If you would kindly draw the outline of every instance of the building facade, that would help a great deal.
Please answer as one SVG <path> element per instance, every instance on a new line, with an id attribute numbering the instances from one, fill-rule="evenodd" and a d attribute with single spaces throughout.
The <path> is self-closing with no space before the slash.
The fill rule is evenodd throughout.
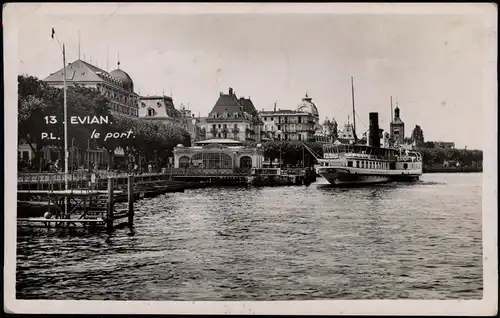
<path id="1" fill-rule="evenodd" d="M 163 95 L 164 96 L 141 96 L 139 99 L 140 108 L 139 106 L 139 118 L 142 120 L 154 120 L 175 125 L 187 130 L 190 119 L 186 118 L 183 113 L 175 108 L 172 97 Z"/>
<path id="2" fill-rule="evenodd" d="M 139 112 L 138 105 L 139 95 L 134 92 L 134 84 L 132 79 L 127 73 L 120 69 L 120 62 L 118 62 L 118 68 L 110 73 L 85 61 L 79 59 L 69 64 L 66 68 L 66 86 L 79 85 L 96 89 L 108 99 L 110 112 L 113 114 L 116 113 L 130 117 L 139 117 Z M 51 86 L 62 88 L 64 79 L 62 68 L 56 72 L 51 74 L 46 78 L 42 80 Z"/>
<path id="3" fill-rule="evenodd" d="M 273 111 L 262 111 L 258 113 L 263 121 L 263 132 L 266 138 L 274 140 L 301 140 L 305 141 L 313 139 L 319 127 L 319 114 L 316 105 L 313 103 L 311 98 L 307 94 L 302 100 L 295 110 L 276 110 L 276 104 Z"/>
<path id="4" fill-rule="evenodd" d="M 205 117 L 199 117 L 201 116 L 196 117 L 188 107 L 181 103 L 179 109 L 183 118 L 186 122 L 187 127 L 186 129 L 189 133 L 191 137 L 191 143 L 193 144 L 194 142 L 201 141 L 206 139 L 206 131 L 205 125 L 206 127 Z"/>
<path id="5" fill-rule="evenodd" d="M 227 170 L 227 172 L 233 172 L 238 169 L 262 168 L 264 160 L 264 153 L 262 147 L 251 148 L 243 146 L 241 141 L 229 139 L 213 139 L 197 142 L 191 147 L 186 147 L 179 145 L 174 148 L 174 168 L 193 168 L 210 169 Z"/>
<path id="6" fill-rule="evenodd" d="M 205 120 L 206 124 L 205 128 L 206 134 L 206 139 L 230 139 L 238 141 L 254 141 L 259 142 L 261 138 L 261 131 L 262 123 L 254 106 L 250 98 L 246 98 L 242 97 L 238 98 L 232 88 L 229 88 L 228 95 L 221 92 L 217 101 L 208 115 Z"/>
<path id="7" fill-rule="evenodd" d="M 405 143 L 405 126 L 403 121 L 401 120 L 400 115 L 400 110 L 398 106 L 397 105 L 394 111 L 394 117 L 391 122 L 390 125 L 390 135 L 391 143 L 395 144 L 396 145 L 404 145 Z"/>
<path id="8" fill-rule="evenodd" d="M 66 68 L 66 87 L 77 85 L 96 89 L 108 100 L 110 113 L 135 118 L 139 117 L 139 109 L 138 107 L 139 95 L 134 92 L 134 84 L 132 78 L 124 71 L 120 69 L 120 62 L 118 62 L 118 68 L 110 72 L 106 71 L 85 61 L 80 59 L 68 64 Z M 105 150 L 100 148 L 93 142 L 89 141 L 86 149 L 80 149 L 73 147 L 71 141 L 68 139 L 69 163 L 69 169 L 71 170 L 84 167 L 95 166 L 103 167 L 109 163 L 109 155 Z M 42 149 L 41 162 L 32 164 L 41 164 L 58 160 L 63 161 L 65 156 L 55 147 L 46 147 Z M 43 80 L 47 85 L 59 88 L 63 88 L 64 84 L 64 77 L 63 68 L 51 74 Z M 18 144 L 18 156 L 24 161 L 32 161 L 35 155 L 31 148 L 25 143 Z M 115 156 L 119 157 L 123 155 L 123 149 L 115 149 Z M 63 168 L 63 162 L 60 167 Z"/>

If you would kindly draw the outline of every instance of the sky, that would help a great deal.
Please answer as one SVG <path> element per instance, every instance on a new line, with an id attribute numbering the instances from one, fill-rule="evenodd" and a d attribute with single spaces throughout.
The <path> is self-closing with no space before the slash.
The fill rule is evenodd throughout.
<path id="1" fill-rule="evenodd" d="M 483 125 L 485 72 L 488 62 L 485 48 L 490 45 L 491 31 L 480 14 L 338 14 L 329 12 L 310 14 L 293 13 L 275 14 L 171 14 L 167 12 L 147 14 L 132 10 L 98 11 L 88 14 L 68 10 L 64 13 L 32 7 L 19 13 L 18 38 L 19 73 L 32 75 L 42 79 L 62 67 L 60 48 L 50 36 L 52 26 L 59 40 L 66 44 L 67 62 L 76 61 L 80 42 L 80 58 L 109 71 L 116 69 L 119 54 L 120 68 L 128 73 L 134 81 L 135 91 L 143 95 L 172 95 L 176 108 L 185 103 L 196 115 L 207 116 L 221 92 L 227 92 L 231 86 L 238 96 L 250 97 L 258 110 L 271 110 L 275 101 L 278 109 L 295 109 L 306 93 L 313 99 L 320 113 L 320 120 L 335 118 L 341 127 L 352 116 L 351 75 L 354 80 L 357 131 L 359 135 L 368 129 L 368 112 L 379 112 L 380 127 L 388 131 L 391 114 L 391 95 L 394 107 L 398 104 L 405 127 L 405 135 L 409 136 L 416 125 L 421 125 L 426 140 L 454 141 L 458 147 L 483 149 L 481 132 Z"/>

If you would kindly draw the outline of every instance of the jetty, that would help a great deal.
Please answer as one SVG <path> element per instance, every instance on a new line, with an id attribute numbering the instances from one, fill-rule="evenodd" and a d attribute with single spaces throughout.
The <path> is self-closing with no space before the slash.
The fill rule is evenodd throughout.
<path id="1" fill-rule="evenodd" d="M 35 202 L 45 210 L 43 216 L 31 217 L 17 217 L 18 223 L 33 227 L 58 228 L 73 228 L 80 227 L 92 229 L 99 227 L 105 227 L 108 233 L 112 232 L 116 226 L 126 223 L 129 227 L 133 227 L 134 217 L 134 196 L 133 177 L 129 175 L 127 187 L 127 197 L 128 207 L 119 209 L 116 205 L 114 199 L 116 195 L 121 195 L 122 191 L 116 190 L 117 180 L 111 177 L 107 177 L 107 191 L 92 189 L 47 190 L 18 190 L 18 201 L 20 197 L 23 203 L 29 205 L 29 202 Z"/>
<path id="2" fill-rule="evenodd" d="M 253 185 L 258 186 L 265 185 L 270 186 L 308 184 L 317 180 L 314 169 L 309 167 L 303 168 L 267 168 L 211 169 L 190 167 L 188 168 L 175 168 L 165 169 L 160 173 L 150 173 L 132 174 L 134 181 L 134 195 L 141 198 L 150 197 L 169 192 L 181 192 L 186 189 L 201 188 L 213 185 Z M 110 177 L 115 178 L 118 190 L 125 191 L 130 173 L 119 173 L 103 171 L 98 173 L 73 173 L 69 175 L 68 184 L 69 189 L 86 189 L 90 187 L 97 190 L 107 190 L 106 178 Z M 64 174 L 58 173 L 19 173 L 18 178 L 18 190 L 64 190 Z M 122 194 L 117 200 L 124 202 L 126 194 Z"/>
<path id="3" fill-rule="evenodd" d="M 172 173 L 173 180 L 220 185 L 240 185 L 244 184 L 258 186 L 271 186 L 294 185 L 309 184 L 317 180 L 314 169 L 302 168 L 260 168 L 238 169 L 213 169 L 193 168 L 176 168 Z"/>
<path id="4" fill-rule="evenodd" d="M 64 190 L 64 174 L 58 173 L 48 174 L 18 174 L 17 204 L 18 208 L 18 222 L 38 226 L 47 227 L 90 226 L 94 228 L 104 224 L 109 231 L 116 224 L 115 220 L 121 220 L 126 218 L 131 227 L 133 223 L 133 203 L 138 200 L 172 192 L 182 192 L 187 188 L 191 189 L 206 186 L 206 184 L 173 180 L 169 174 L 143 174 L 139 175 L 108 173 L 88 173 L 70 174 L 68 182 L 68 190 Z M 128 203 L 128 208 L 117 208 L 117 204 Z"/>
<path id="5" fill-rule="evenodd" d="M 287 168 L 288 169 L 272 168 L 248 169 L 244 171 L 235 171 L 231 169 L 206 169 L 189 168 L 164 170 L 160 173 L 138 174 L 114 173 L 105 172 L 101 173 L 75 173 L 68 176 L 68 190 L 64 190 L 65 186 L 64 174 L 56 173 L 34 174 L 18 174 L 17 204 L 18 208 L 18 222 L 31 226 L 52 227 L 83 227 L 96 228 L 104 226 L 110 233 L 117 224 L 126 223 L 133 227 L 134 211 L 134 202 L 144 198 L 148 198 L 171 192 L 182 192 L 186 189 L 191 189 L 207 187 L 213 185 L 223 185 L 236 186 L 240 185 L 267 186 L 300 185 L 309 184 L 317 179 L 313 169 Z M 126 202 L 126 206 L 118 207 Z"/>

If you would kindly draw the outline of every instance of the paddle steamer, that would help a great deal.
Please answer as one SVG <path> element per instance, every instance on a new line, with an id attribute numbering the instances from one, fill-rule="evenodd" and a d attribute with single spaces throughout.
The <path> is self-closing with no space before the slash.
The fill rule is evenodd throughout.
<path id="1" fill-rule="evenodd" d="M 330 183 L 335 185 L 350 184 L 361 184 L 380 183 L 394 181 L 417 181 L 422 174 L 422 157 L 420 153 L 409 150 L 403 147 L 381 147 L 381 131 L 378 124 L 378 113 L 369 113 L 370 125 L 367 138 L 367 144 L 360 144 L 356 142 L 354 95 L 354 87 L 352 84 L 353 115 L 354 119 L 354 143 L 337 145 L 333 144 L 323 144 L 323 158 L 317 158 L 318 164 L 316 167 L 316 172 Z"/>

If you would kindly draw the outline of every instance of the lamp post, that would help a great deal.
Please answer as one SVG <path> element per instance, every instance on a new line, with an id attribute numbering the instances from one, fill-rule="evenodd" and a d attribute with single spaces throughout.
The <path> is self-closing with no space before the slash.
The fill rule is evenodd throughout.
<path id="1" fill-rule="evenodd" d="M 278 141 L 280 141 L 279 148 L 279 168 L 281 169 L 282 152 L 281 147 L 281 140 Z M 280 137 L 282 133 L 282 131 L 281 130 L 277 130 L 276 132 Z"/>
<path id="2" fill-rule="evenodd" d="M 65 177 L 65 189 L 68 190 L 68 163 L 69 155 L 68 146 L 68 142 L 67 133 L 68 135 L 67 126 L 67 96 L 66 73 L 66 67 L 65 46 L 63 42 L 62 46 L 58 39 L 53 28 L 52 29 L 52 39 L 56 39 L 62 52 L 63 72 L 63 91 L 64 105 L 63 103 L 64 111 L 64 116 L 63 120 L 64 128 L 64 147 L 65 169 L 64 175 Z"/>
<path id="3" fill-rule="evenodd" d="M 74 136 L 71 141 L 71 167 L 75 166 L 74 165 Z M 73 172 L 73 168 L 71 168 L 72 173 Z"/>

